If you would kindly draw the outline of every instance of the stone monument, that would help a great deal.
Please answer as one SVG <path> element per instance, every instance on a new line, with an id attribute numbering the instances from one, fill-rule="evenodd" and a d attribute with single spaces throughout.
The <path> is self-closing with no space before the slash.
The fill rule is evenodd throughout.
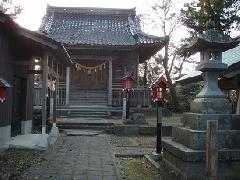
<path id="1" fill-rule="evenodd" d="M 173 129 L 171 138 L 164 138 L 162 143 L 163 147 L 163 156 L 160 169 L 163 179 L 171 180 L 175 179 L 198 180 L 203 180 L 208 179 L 206 176 L 206 129 L 208 120 L 218 120 L 218 179 L 240 179 L 240 115 L 231 114 L 231 105 L 223 92 L 218 88 L 218 79 L 220 72 L 227 68 L 226 64 L 222 63 L 222 52 L 235 47 L 239 44 L 229 36 L 210 28 L 202 35 L 198 37 L 189 45 L 184 47 L 187 52 L 200 52 L 200 65 L 196 67 L 196 69 L 203 72 L 204 86 L 191 105 L 191 112 L 184 113 L 182 121 L 183 123 L 183 127 L 174 127 Z"/>

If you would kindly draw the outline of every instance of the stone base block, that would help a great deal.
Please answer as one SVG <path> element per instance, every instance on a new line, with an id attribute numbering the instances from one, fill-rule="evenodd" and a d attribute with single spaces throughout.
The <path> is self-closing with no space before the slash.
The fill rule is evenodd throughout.
<path id="1" fill-rule="evenodd" d="M 188 161 L 192 162 L 197 161 L 205 161 L 206 155 L 206 151 L 204 150 L 195 150 L 187 147 L 181 144 L 174 141 L 170 138 L 163 138 L 162 141 L 162 145 L 165 153 L 166 150 L 180 159 L 181 159 L 184 161 Z M 218 150 L 218 154 L 219 160 L 223 161 L 236 160 L 240 160 L 240 149 L 231 149 L 227 148 L 229 149 L 220 149 Z"/>
<path id="2" fill-rule="evenodd" d="M 32 129 L 32 120 L 28 120 L 26 121 L 21 121 L 21 134 L 27 134 L 31 133 Z"/>
<path id="3" fill-rule="evenodd" d="M 196 113 L 200 113 L 207 114 L 205 113 L 212 114 L 214 113 L 219 114 L 224 114 L 222 113 L 230 114 L 231 112 L 231 105 L 227 98 L 218 98 L 212 97 L 214 98 L 197 98 L 192 102 L 191 107 L 191 112 Z"/>
<path id="4" fill-rule="evenodd" d="M 206 130 L 207 124 L 207 120 L 218 120 L 218 126 L 219 130 L 231 130 L 229 129 L 236 130 L 240 130 L 240 115 L 232 114 L 209 114 L 191 113 L 184 113 L 183 115 L 182 122 L 184 127 L 189 127 L 190 129 L 199 130 Z"/>
<path id="5" fill-rule="evenodd" d="M 144 114 L 140 113 L 133 113 L 132 118 L 131 119 L 127 119 L 122 122 L 125 124 L 147 124 L 147 122 L 146 122 Z"/>
<path id="6" fill-rule="evenodd" d="M 205 170 L 206 164 L 205 160 L 206 158 L 206 152 L 203 150 L 194 150 L 176 142 L 170 139 L 163 138 L 163 156 L 160 170 L 164 180 L 180 179 L 193 180 L 203 180 L 207 179 L 206 174 L 206 168 Z M 239 174 L 240 164 L 240 149 L 221 149 L 218 154 L 219 158 L 218 169 L 218 180 L 225 179 L 236 179 L 240 178 L 240 172 Z"/>
<path id="7" fill-rule="evenodd" d="M 133 125 L 117 125 L 119 126 L 115 126 L 114 129 L 114 134 L 119 135 L 138 135 L 139 133 L 139 126 Z"/>
<path id="8" fill-rule="evenodd" d="M 205 150 L 206 148 L 206 131 L 202 130 L 194 130 L 183 127 L 173 127 L 172 134 L 172 140 L 185 146 L 192 149 L 197 150 Z M 219 130 L 218 133 L 218 149 L 224 149 L 228 148 L 233 149 L 240 149 L 240 130 Z"/>
<path id="9" fill-rule="evenodd" d="M 10 141 L 11 139 L 11 127 L 9 124 L 8 126 L 0 127 L 0 146 Z"/>
<path id="10" fill-rule="evenodd" d="M 163 152 L 165 153 L 159 168 L 162 180 L 167 180 L 204 180 L 209 179 L 206 175 L 206 166 L 205 161 L 198 161 L 194 162 L 188 161 L 184 161 L 176 157 L 170 153 L 168 152 Z M 219 161 L 218 166 L 218 180 L 235 180 L 240 179 L 240 175 L 239 171 L 240 167 L 240 161 Z"/>

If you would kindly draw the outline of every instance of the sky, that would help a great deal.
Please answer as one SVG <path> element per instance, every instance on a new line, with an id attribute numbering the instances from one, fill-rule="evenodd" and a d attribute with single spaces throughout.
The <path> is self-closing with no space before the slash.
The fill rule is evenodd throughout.
<path id="1" fill-rule="evenodd" d="M 37 30 L 41 24 L 42 18 L 44 15 L 46 11 L 47 4 L 55 6 L 79 7 L 96 7 L 117 8 L 130 8 L 138 6 L 139 7 L 143 7 L 150 1 L 144 0 L 95 0 L 19 0 L 18 3 L 23 9 L 22 13 L 18 16 L 17 21 L 20 25 L 29 29 L 33 30 Z"/>
<path id="2" fill-rule="evenodd" d="M 131 8 L 136 7 L 137 13 L 140 14 L 138 13 L 144 14 L 149 13 L 151 5 L 152 3 L 153 5 L 154 0 L 17 0 L 19 1 L 15 1 L 23 8 L 22 14 L 18 15 L 17 22 L 22 26 L 31 30 L 36 30 L 39 28 L 42 21 L 42 17 L 43 17 L 46 11 L 47 4 L 54 6 L 80 7 L 95 7 L 116 8 Z M 187 0 L 174 0 L 174 3 L 179 4 L 179 3 L 183 4 L 184 1 L 186 2 Z M 179 10 L 179 6 L 176 6 L 176 10 Z"/>
<path id="3" fill-rule="evenodd" d="M 136 7 L 137 14 L 151 14 L 152 12 L 151 7 L 156 0 L 16 0 L 12 2 L 17 2 L 23 9 L 21 14 L 19 14 L 16 20 L 18 24 L 28 29 L 33 30 L 38 30 L 41 24 L 44 15 L 46 11 L 47 4 L 54 6 L 78 7 L 92 7 L 115 8 L 132 8 Z M 143 31 L 149 34 L 160 36 L 164 36 L 155 28 L 151 28 L 146 25 L 142 27 Z M 189 0 L 173 0 L 174 4 L 174 11 L 179 12 L 183 6 L 184 2 L 189 2 Z M 182 37 L 187 36 L 186 28 L 182 27 L 182 29 L 176 33 L 178 34 L 173 38 L 176 42 L 180 41 Z M 193 67 L 189 68 L 192 69 Z"/>

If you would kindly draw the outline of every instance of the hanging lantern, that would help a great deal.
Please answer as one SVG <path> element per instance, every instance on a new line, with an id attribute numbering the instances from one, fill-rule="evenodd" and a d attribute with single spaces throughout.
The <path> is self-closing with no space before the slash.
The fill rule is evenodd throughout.
<path id="1" fill-rule="evenodd" d="M 3 101 L 7 100 L 7 96 L 6 89 L 9 88 L 10 88 L 10 86 L 4 79 L 0 78 L 0 102 L 5 102 Z"/>
<path id="2" fill-rule="evenodd" d="M 123 91 L 125 91 L 129 92 L 134 90 L 133 87 L 134 83 L 135 85 L 135 80 L 133 76 L 127 76 L 122 79 L 123 81 Z"/>
<path id="3" fill-rule="evenodd" d="M 157 102 L 162 102 L 166 100 L 167 94 L 167 89 L 169 86 L 168 82 L 166 80 L 162 75 L 154 84 L 153 86 L 152 84 L 152 101 Z"/>

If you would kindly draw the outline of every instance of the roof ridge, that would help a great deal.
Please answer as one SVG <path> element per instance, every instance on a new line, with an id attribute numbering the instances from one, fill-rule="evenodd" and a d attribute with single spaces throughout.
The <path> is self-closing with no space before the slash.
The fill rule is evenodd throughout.
<path id="1" fill-rule="evenodd" d="M 47 7 L 47 13 L 54 12 L 52 13 L 59 12 L 77 13 L 100 14 L 104 14 L 109 15 L 109 14 L 122 15 L 130 15 L 128 14 L 136 15 L 136 10 L 135 6 L 134 8 L 126 9 L 122 8 L 111 8 L 93 7 L 68 7 L 52 6 L 48 4 Z"/>

